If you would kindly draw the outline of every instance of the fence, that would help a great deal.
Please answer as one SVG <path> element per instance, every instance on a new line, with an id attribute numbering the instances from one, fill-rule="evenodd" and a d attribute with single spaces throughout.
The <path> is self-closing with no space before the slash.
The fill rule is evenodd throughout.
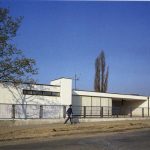
<path id="1" fill-rule="evenodd" d="M 69 106 L 59 105 L 45 105 L 27 104 L 23 104 L 25 105 L 19 104 L 0 104 L 0 119 L 52 119 L 65 118 L 66 116 L 66 111 L 68 107 Z M 93 118 L 120 117 L 149 117 L 149 109 L 145 107 L 140 107 L 136 108 L 132 107 L 124 108 L 119 107 L 95 106 L 73 106 L 73 115 L 74 117 L 85 118 Z"/>
<path id="2" fill-rule="evenodd" d="M 0 119 L 31 119 L 54 118 L 62 118 L 63 110 L 63 106 L 59 105 L 43 105 L 27 104 L 23 104 L 25 105 L 19 104 L 0 104 Z"/>

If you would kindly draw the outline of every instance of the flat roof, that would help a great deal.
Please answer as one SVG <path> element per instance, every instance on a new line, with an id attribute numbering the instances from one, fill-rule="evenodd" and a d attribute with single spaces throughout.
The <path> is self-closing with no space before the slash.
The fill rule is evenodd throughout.
<path id="1" fill-rule="evenodd" d="M 147 96 L 133 95 L 127 94 L 123 94 L 109 93 L 104 93 L 89 91 L 85 91 L 77 90 L 73 90 L 73 93 L 71 94 L 78 96 L 76 95 L 82 96 L 101 97 L 112 98 L 119 99 L 134 100 L 146 100 L 149 98 Z"/>
<path id="2" fill-rule="evenodd" d="M 66 77 L 61 77 L 57 78 L 50 81 L 56 81 L 62 79 L 67 79 L 72 80 L 72 78 Z"/>
<path id="3" fill-rule="evenodd" d="M 4 81 L 0 81 L 1 85 L 3 83 L 12 83 L 23 84 L 36 85 L 48 86 L 59 87 L 60 87 L 60 85 L 56 85 L 44 84 L 37 83 L 33 83 L 23 82 L 25 83 L 18 82 Z"/>

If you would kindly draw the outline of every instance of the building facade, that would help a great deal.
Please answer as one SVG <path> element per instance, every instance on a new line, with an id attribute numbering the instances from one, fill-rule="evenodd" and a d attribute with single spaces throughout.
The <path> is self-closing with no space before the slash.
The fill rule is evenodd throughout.
<path id="1" fill-rule="evenodd" d="M 5 84 L 0 83 L 0 114 L 4 114 L 2 116 L 7 118 L 6 109 L 10 109 L 8 110 L 12 112 L 12 108 L 1 107 L 4 105 L 10 106 L 15 105 L 14 111 L 17 111 L 15 117 L 21 118 L 28 117 L 27 115 L 30 114 L 30 116 L 38 117 L 42 111 L 42 117 L 48 118 L 53 116 L 53 118 L 58 117 L 63 117 L 66 107 L 58 107 L 61 106 L 67 106 L 72 104 L 74 111 L 77 116 L 99 116 L 104 115 L 102 116 L 124 115 L 140 115 L 144 113 L 144 116 L 149 116 L 149 108 L 150 106 L 149 101 L 149 97 L 146 96 L 134 95 L 117 94 L 107 93 L 91 92 L 87 91 L 73 90 L 72 87 L 72 80 L 68 78 L 60 78 L 50 82 L 50 85 L 40 84 L 30 84 L 26 83 L 22 84 L 15 84 L 6 82 Z"/>

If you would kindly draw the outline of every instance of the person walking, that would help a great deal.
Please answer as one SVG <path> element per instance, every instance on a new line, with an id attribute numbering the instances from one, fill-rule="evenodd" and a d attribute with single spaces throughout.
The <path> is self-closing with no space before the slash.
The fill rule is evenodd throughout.
<path id="1" fill-rule="evenodd" d="M 69 119 L 71 124 L 73 123 L 72 120 L 73 111 L 72 110 L 72 105 L 69 105 L 69 107 L 66 113 L 67 113 L 67 117 L 68 116 L 64 123 L 65 125 L 68 121 Z"/>

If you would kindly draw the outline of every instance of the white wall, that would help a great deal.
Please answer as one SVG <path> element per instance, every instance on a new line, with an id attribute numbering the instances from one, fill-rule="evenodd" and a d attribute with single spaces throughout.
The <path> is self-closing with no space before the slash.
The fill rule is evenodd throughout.
<path id="1" fill-rule="evenodd" d="M 5 103 L 0 105 L 0 118 L 11 118 L 12 116 L 12 105 L 7 105 L 10 104 L 31 104 L 29 105 L 15 105 L 15 118 L 39 118 L 40 116 L 40 105 L 44 105 L 42 108 L 43 114 L 43 118 L 62 118 L 63 114 L 63 107 L 61 106 L 55 106 L 57 105 L 61 105 L 61 99 L 59 95 L 58 96 L 54 96 L 36 95 L 27 95 L 23 94 L 23 89 L 28 90 L 47 91 L 56 92 L 60 93 L 61 91 L 60 86 L 43 85 L 39 85 L 31 84 L 33 85 L 25 84 L 21 84 L 14 87 L 13 84 L 10 83 L 6 85 L 0 84 L 0 103 Z"/>
<path id="2" fill-rule="evenodd" d="M 68 105 L 72 104 L 72 79 L 65 78 L 62 78 L 58 79 L 53 81 L 52 80 L 50 84 L 53 85 L 59 85 L 60 87 L 60 94 L 61 104 L 64 105 Z"/>
<path id="3" fill-rule="evenodd" d="M 0 103 L 8 103 L 13 104 L 17 103 L 24 104 L 37 104 L 56 105 L 68 105 L 72 104 L 72 81 L 71 79 L 61 78 L 62 79 L 55 80 L 51 82 L 51 85 L 42 85 L 34 84 L 30 85 L 28 84 L 21 84 L 16 87 L 13 87 L 11 83 L 6 85 L 5 87 L 2 83 L 0 86 Z M 29 90 L 48 91 L 56 92 L 60 92 L 60 96 L 46 96 L 40 95 L 24 95 L 23 93 L 23 89 Z"/>
<path id="4" fill-rule="evenodd" d="M 112 99 L 110 98 L 99 97 L 91 96 L 86 95 L 88 96 L 77 95 L 73 95 L 72 98 L 72 104 L 76 106 L 103 106 L 112 107 Z"/>
<path id="5" fill-rule="evenodd" d="M 29 90 L 33 90 L 46 91 L 60 92 L 60 87 L 58 86 L 40 85 L 36 85 L 32 84 L 33 85 L 25 84 L 18 85 L 15 87 L 10 83 L 6 85 L 0 84 L 0 103 L 15 104 L 45 104 L 49 105 L 53 104 L 58 105 L 60 104 L 60 96 L 49 96 L 31 95 L 24 95 L 23 93 L 23 89 Z"/>
<path id="6" fill-rule="evenodd" d="M 110 98 L 97 97 L 93 96 L 85 95 L 73 95 L 72 98 L 73 110 L 75 114 L 80 115 L 82 114 L 83 116 L 84 111 L 84 107 L 82 106 L 86 106 L 86 115 L 93 115 L 94 118 L 96 115 L 99 116 L 101 112 L 101 107 L 103 107 L 103 115 L 109 115 L 107 114 L 111 115 L 112 113 L 111 106 L 112 108 L 112 99 Z"/>

